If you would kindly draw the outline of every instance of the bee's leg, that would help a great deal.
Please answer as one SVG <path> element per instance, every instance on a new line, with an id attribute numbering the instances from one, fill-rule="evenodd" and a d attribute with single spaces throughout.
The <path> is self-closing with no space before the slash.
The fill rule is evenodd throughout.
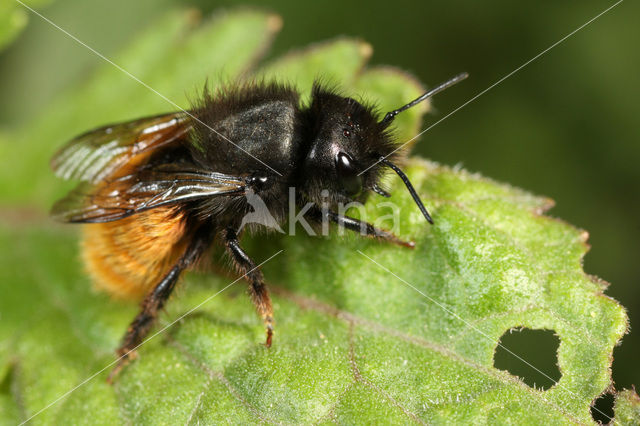
<path id="1" fill-rule="evenodd" d="M 130 359 L 134 359 L 137 355 L 136 350 L 147 336 L 157 317 L 159 311 L 164 305 L 174 288 L 182 271 L 194 263 L 209 246 L 211 241 L 211 232 L 207 229 L 198 231 L 185 252 L 173 267 L 151 291 L 145 298 L 141 304 L 141 310 L 129 326 L 116 353 L 119 357 L 116 365 L 106 380 L 111 383 L 120 370 L 127 364 Z"/>
<path id="2" fill-rule="evenodd" d="M 330 210 L 322 211 L 317 207 L 310 210 L 311 217 L 318 222 L 320 222 L 327 219 L 335 223 L 339 226 L 352 231 L 360 233 L 362 235 L 370 237 L 379 238 L 388 242 L 410 248 L 414 248 L 416 244 L 412 241 L 405 241 L 399 238 L 391 232 L 378 228 L 371 224 L 351 217 L 339 214 Z"/>
<path id="3" fill-rule="evenodd" d="M 240 246 L 236 231 L 231 228 L 227 228 L 224 232 L 225 245 L 239 271 L 245 275 L 250 284 L 249 291 L 251 299 L 264 323 L 266 330 L 266 339 L 265 346 L 271 347 L 274 326 L 272 305 L 267 288 L 264 282 L 263 274 L 252 260 Z"/>

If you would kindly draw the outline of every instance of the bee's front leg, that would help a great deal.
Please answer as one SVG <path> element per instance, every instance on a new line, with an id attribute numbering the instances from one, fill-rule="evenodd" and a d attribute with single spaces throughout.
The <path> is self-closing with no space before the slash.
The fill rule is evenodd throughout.
<path id="1" fill-rule="evenodd" d="M 415 243 L 412 241 L 406 241 L 399 238 L 391 232 L 378 228 L 371 224 L 363 221 L 328 210 L 323 211 L 317 207 L 315 207 L 310 210 L 311 218 L 317 222 L 321 222 L 324 220 L 328 220 L 343 228 L 359 233 L 364 236 L 378 238 L 388 242 L 410 248 L 415 248 Z"/>

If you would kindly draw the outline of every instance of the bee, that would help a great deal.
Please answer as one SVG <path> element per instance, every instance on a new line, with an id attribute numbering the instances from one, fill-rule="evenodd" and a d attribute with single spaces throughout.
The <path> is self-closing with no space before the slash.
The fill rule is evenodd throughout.
<path id="1" fill-rule="evenodd" d="M 213 93 L 205 88 L 202 99 L 189 110 L 159 115 L 101 127 L 78 136 L 61 149 L 52 159 L 52 167 L 57 177 L 81 181 L 77 187 L 52 207 L 52 215 L 63 222 L 84 224 L 81 244 L 83 260 L 92 279 L 98 287 L 116 296 L 142 300 L 139 313 L 130 324 L 117 351 L 119 358 L 109 380 L 135 355 L 135 351 L 149 332 L 183 272 L 194 267 L 214 242 L 222 242 L 234 265 L 249 282 L 249 295 L 266 329 L 266 346 L 271 347 L 274 327 L 273 308 L 262 273 L 240 244 L 243 216 L 252 212 L 247 193 L 259 196 L 277 223 L 286 222 L 289 199 L 293 193 L 297 207 L 310 206 L 305 214 L 312 223 L 332 222 L 338 226 L 405 247 L 414 247 L 414 242 L 401 240 L 392 233 L 335 211 L 339 203 L 364 202 L 372 191 L 387 198 L 391 195 L 378 185 L 384 170 L 390 169 L 399 175 L 427 221 L 434 222 L 407 177 L 394 162 L 403 154 L 390 132 L 396 115 L 466 78 L 464 72 L 378 119 L 376 110 L 319 83 L 313 85 L 310 105 L 301 107 L 298 91 L 276 82 L 247 83 L 230 86 Z"/>

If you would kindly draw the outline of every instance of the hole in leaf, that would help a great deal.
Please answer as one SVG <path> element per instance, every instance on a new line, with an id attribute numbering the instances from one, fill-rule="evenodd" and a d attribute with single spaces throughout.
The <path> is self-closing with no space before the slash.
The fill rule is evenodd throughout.
<path id="1" fill-rule="evenodd" d="M 511 374 L 519 377 L 529 386 L 538 389 L 546 390 L 557 383 L 561 376 L 557 363 L 557 353 L 560 341 L 552 330 L 535 330 L 522 328 L 508 330 L 501 338 L 494 355 L 494 368 L 505 370 Z"/>
<path id="2" fill-rule="evenodd" d="M 609 424 L 614 416 L 614 405 L 615 399 L 613 394 L 609 392 L 603 394 L 595 400 L 594 404 L 591 408 L 591 414 L 593 419 L 597 422 L 601 424 Z"/>

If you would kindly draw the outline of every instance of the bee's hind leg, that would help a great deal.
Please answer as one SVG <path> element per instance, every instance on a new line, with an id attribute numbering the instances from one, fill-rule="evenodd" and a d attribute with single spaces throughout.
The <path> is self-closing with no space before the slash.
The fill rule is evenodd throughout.
<path id="1" fill-rule="evenodd" d="M 212 238 L 212 232 L 208 229 L 201 229 L 196 233 L 186 251 L 173 267 L 151 291 L 145 298 L 141 304 L 141 310 L 129 326 L 117 351 L 118 359 L 116 365 L 107 378 L 107 383 L 112 383 L 115 377 L 130 360 L 135 359 L 137 355 L 136 350 L 143 342 L 157 318 L 158 311 L 162 309 L 173 290 L 183 270 L 192 265 L 209 246 Z"/>
<path id="2" fill-rule="evenodd" d="M 266 339 L 265 346 L 271 347 L 274 325 L 272 303 L 266 286 L 264 282 L 263 274 L 253 261 L 240 246 L 236 231 L 231 228 L 227 228 L 223 233 L 226 247 L 236 266 L 241 273 L 245 275 L 250 284 L 249 291 L 251 299 L 264 323 L 266 331 Z"/>

